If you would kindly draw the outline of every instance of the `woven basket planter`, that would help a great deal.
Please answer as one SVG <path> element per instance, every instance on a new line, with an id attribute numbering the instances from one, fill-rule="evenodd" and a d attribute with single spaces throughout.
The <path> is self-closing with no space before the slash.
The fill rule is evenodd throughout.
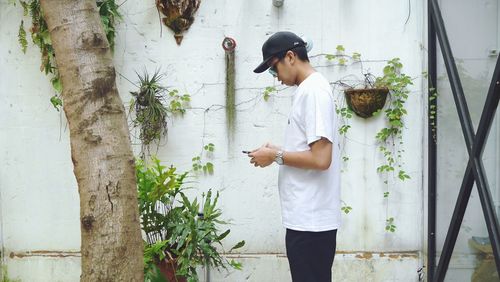
<path id="1" fill-rule="evenodd" d="M 348 89 L 344 91 L 347 103 L 350 109 L 357 115 L 363 118 L 368 118 L 372 116 L 377 111 L 384 107 L 389 89 L 387 88 L 367 88 L 365 89 Z"/>

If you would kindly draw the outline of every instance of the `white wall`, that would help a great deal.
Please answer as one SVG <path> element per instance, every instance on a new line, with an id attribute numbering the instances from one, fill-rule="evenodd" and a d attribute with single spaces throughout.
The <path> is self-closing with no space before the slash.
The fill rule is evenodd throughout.
<path id="1" fill-rule="evenodd" d="M 342 177 L 342 199 L 354 209 L 343 217 L 344 223 L 338 234 L 338 250 L 333 272 L 336 281 L 417 281 L 417 268 L 422 265 L 423 214 L 422 185 L 424 106 L 421 75 L 425 54 L 421 47 L 424 36 L 425 15 L 421 1 L 386 1 L 336 0 L 298 1 L 286 0 L 282 8 L 273 7 L 271 0 L 239 1 L 203 1 L 192 25 L 181 45 L 177 46 L 170 31 L 163 25 L 161 38 L 157 12 L 152 1 L 128 1 L 120 7 L 125 21 L 118 26 L 115 55 L 119 90 L 127 107 L 134 86 L 126 79 L 137 81 L 135 71 L 162 69 L 167 73 L 165 84 L 192 95 L 191 109 L 183 116 L 170 119 L 168 138 L 158 152 L 158 157 L 168 164 L 174 164 L 182 171 L 190 169 L 192 157 L 200 153 L 203 144 L 214 143 L 216 148 L 211 160 L 216 168 L 212 176 L 197 175 L 197 195 L 211 188 L 222 190 L 220 204 L 226 218 L 233 221 L 227 246 L 243 239 L 248 242 L 241 252 L 244 270 L 229 275 L 213 273 L 212 281 L 289 281 L 288 266 L 284 253 L 284 231 L 281 225 L 277 184 L 277 168 L 255 169 L 240 151 L 255 148 L 266 141 L 281 142 L 293 89 L 281 87 L 267 74 L 256 75 L 252 71 L 261 60 L 260 46 L 271 33 L 281 30 L 290 30 L 314 39 L 314 47 L 310 54 L 334 53 L 336 45 L 343 44 L 348 53 L 359 52 L 367 62 L 364 67 L 379 75 L 386 59 L 400 57 L 406 73 L 416 79 L 408 103 L 408 115 L 403 139 L 406 151 L 403 155 L 404 165 L 412 179 L 402 183 L 390 178 L 388 189 L 375 171 L 381 160 L 373 136 L 384 125 L 380 118 L 366 120 L 355 117 L 351 121 L 352 127 L 345 144 L 345 152 L 350 157 Z M 20 8 L 9 5 L 3 0 L 0 5 L 0 152 L 1 229 L 4 259 L 11 277 L 18 277 L 26 281 L 74 281 L 79 279 L 79 202 L 70 156 L 68 133 L 64 117 L 53 109 L 49 102 L 52 90 L 48 80 L 39 70 L 40 54 L 32 44 L 24 56 L 17 42 L 17 31 L 21 16 Z M 217 106 L 225 104 L 225 61 L 221 42 L 226 35 L 237 40 L 236 59 L 237 121 L 235 138 L 229 147 L 226 138 L 224 109 Z M 359 74 L 359 68 L 331 66 L 322 58 L 316 57 L 310 61 L 333 82 L 350 73 Z M 265 86 L 277 86 L 279 90 L 267 103 L 261 98 Z M 384 231 L 386 217 L 395 216 L 397 228 L 395 234 Z M 387 188 L 392 194 L 388 201 L 382 197 Z"/>

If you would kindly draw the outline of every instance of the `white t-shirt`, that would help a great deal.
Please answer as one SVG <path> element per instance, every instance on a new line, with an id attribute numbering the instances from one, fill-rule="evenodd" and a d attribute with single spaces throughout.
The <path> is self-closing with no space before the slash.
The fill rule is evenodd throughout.
<path id="1" fill-rule="evenodd" d="M 282 149 L 286 152 L 310 151 L 309 145 L 323 137 L 332 142 L 332 161 L 330 167 L 326 170 L 301 169 L 285 165 L 280 166 L 279 175 L 279 188 L 282 212 L 282 220 L 285 228 L 300 231 L 312 231 L 317 232 L 338 229 L 341 223 L 340 208 L 340 154 L 337 122 L 337 117 L 334 106 L 332 90 L 327 80 L 319 72 L 314 72 L 305 79 L 295 90 L 292 109 L 289 115 L 285 135 L 285 141 Z"/>

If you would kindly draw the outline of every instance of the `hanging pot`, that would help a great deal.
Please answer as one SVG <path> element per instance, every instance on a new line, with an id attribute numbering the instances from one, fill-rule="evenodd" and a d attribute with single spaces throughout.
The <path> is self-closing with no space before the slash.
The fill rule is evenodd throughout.
<path id="1" fill-rule="evenodd" d="M 355 89 L 351 88 L 344 91 L 347 103 L 350 109 L 357 115 L 361 117 L 366 118 L 373 116 L 373 112 L 374 113 L 384 107 L 389 89 L 387 88 L 375 88 Z"/>
<path id="2" fill-rule="evenodd" d="M 191 25 L 194 21 L 194 14 L 198 9 L 200 5 L 200 0 L 156 0 L 156 4 L 157 8 L 164 16 L 162 19 L 163 23 L 167 26 L 174 32 L 174 36 L 176 41 L 179 46 L 183 38 L 183 33 L 188 30 Z"/>

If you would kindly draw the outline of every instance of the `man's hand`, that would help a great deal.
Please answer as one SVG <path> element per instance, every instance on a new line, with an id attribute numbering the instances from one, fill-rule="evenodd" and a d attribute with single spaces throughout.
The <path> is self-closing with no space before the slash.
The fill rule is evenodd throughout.
<path id="1" fill-rule="evenodd" d="M 283 157 L 286 164 L 288 166 L 305 169 L 326 170 L 330 167 L 332 160 L 332 153 L 333 147 L 331 142 L 323 137 L 318 140 L 310 144 L 310 150 L 294 152 L 283 151 Z M 270 143 L 266 143 L 261 147 L 250 152 L 247 156 L 251 157 L 250 163 L 257 167 L 265 167 L 270 165 L 275 159 L 276 155 L 280 148 Z"/>
<path id="2" fill-rule="evenodd" d="M 264 146 L 271 149 L 278 151 L 282 149 L 278 146 L 272 144 L 268 142 L 268 144 L 267 142 Z"/>
<path id="3" fill-rule="evenodd" d="M 254 150 L 250 153 L 247 155 L 251 158 L 250 163 L 254 164 L 255 167 L 266 167 L 273 163 L 274 160 L 276 156 L 277 150 L 278 152 L 277 147 L 269 143 L 265 144 L 259 148 Z"/>

